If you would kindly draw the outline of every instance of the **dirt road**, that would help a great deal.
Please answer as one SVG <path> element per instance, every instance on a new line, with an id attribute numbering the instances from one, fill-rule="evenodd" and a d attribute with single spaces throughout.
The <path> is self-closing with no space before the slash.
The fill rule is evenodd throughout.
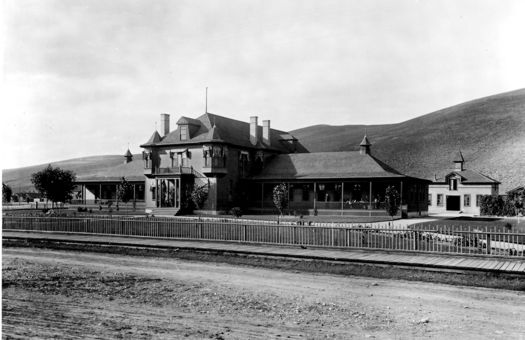
<path id="1" fill-rule="evenodd" d="M 262 339 L 275 338 L 310 339 L 333 338 L 345 339 L 382 338 L 396 339 L 418 338 L 525 339 L 525 293 L 520 292 L 391 280 L 387 280 L 285 271 L 174 259 L 59 251 L 36 250 L 28 248 L 3 248 L 3 267 L 3 338 L 118 338 L 165 338 Z"/>

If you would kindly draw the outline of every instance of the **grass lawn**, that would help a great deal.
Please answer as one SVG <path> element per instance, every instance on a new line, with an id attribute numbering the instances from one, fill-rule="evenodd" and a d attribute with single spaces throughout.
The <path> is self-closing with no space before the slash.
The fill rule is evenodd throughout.
<path id="1" fill-rule="evenodd" d="M 303 216 L 302 220 L 299 216 L 294 216 L 262 215 L 244 215 L 239 218 L 242 219 L 262 221 L 299 221 L 323 223 L 372 223 L 386 221 L 391 221 L 391 217 L 377 216 L 368 217 L 366 216 Z M 230 215 L 217 215 L 219 216 L 201 215 L 204 217 L 211 218 L 209 217 L 226 218 L 234 218 Z M 194 215 L 187 215 L 190 216 L 196 216 Z"/>
<path id="2" fill-rule="evenodd" d="M 472 230 L 477 229 L 481 231 L 491 231 L 502 232 L 509 231 L 515 233 L 525 233 L 525 218 L 520 218 L 519 223 L 517 218 L 489 218 L 481 217 L 477 218 L 473 217 L 455 217 L 453 218 L 446 218 L 414 225 L 413 228 L 430 229 L 434 229 L 440 227 L 450 227 L 456 230 L 468 230 L 469 228 Z M 510 224 L 510 229 L 506 226 Z"/>

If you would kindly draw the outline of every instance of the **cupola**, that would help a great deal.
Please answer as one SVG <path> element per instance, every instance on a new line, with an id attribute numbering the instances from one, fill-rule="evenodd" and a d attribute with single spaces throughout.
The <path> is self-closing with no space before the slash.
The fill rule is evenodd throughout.
<path id="1" fill-rule="evenodd" d="M 369 155 L 371 152 L 370 147 L 371 149 L 371 144 L 368 139 L 366 133 L 361 143 L 360 144 L 360 154 L 365 155 L 363 154 Z"/>
<path id="2" fill-rule="evenodd" d="M 464 169 L 464 163 L 465 161 L 461 152 L 462 151 L 458 151 L 455 156 L 453 161 L 455 164 L 455 170 L 458 171 L 463 171 Z"/>

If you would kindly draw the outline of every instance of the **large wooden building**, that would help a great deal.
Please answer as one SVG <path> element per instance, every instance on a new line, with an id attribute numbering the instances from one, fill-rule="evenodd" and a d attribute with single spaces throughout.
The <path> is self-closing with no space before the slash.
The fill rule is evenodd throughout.
<path id="1" fill-rule="evenodd" d="M 147 142 L 142 145 L 145 180 L 145 201 L 146 209 L 156 214 L 171 215 L 176 214 L 188 204 L 190 192 L 195 185 L 207 186 L 209 194 L 202 211 L 215 214 L 236 206 L 255 213 L 276 213 L 271 199 L 273 187 L 279 183 L 287 183 L 289 188 L 290 211 L 300 214 L 311 214 L 384 215 L 384 194 L 387 186 L 395 186 L 401 194 L 404 213 L 419 216 L 427 214 L 428 181 L 401 174 L 372 155 L 370 140 L 365 136 L 360 146 L 360 151 L 350 152 L 327 152 L 309 153 L 295 137 L 286 132 L 272 129 L 269 120 L 263 120 L 261 127 L 258 123 L 258 117 L 251 117 L 249 123 L 231 119 L 210 113 L 206 113 L 196 119 L 185 117 L 179 119 L 174 130 L 170 130 L 170 118 L 168 114 L 161 114 L 160 133 L 155 131 Z"/>

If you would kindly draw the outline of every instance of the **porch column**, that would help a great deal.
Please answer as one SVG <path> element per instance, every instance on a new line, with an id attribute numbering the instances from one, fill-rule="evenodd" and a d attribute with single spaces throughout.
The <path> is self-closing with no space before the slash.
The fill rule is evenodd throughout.
<path id="1" fill-rule="evenodd" d="M 399 208 L 401 212 L 401 216 L 402 215 L 402 211 L 403 199 L 403 181 L 401 181 L 400 184 L 400 206 Z"/>
<path id="2" fill-rule="evenodd" d="M 341 215 L 344 215 L 344 180 L 341 185 Z"/>
<path id="3" fill-rule="evenodd" d="M 99 187 L 99 200 L 102 200 L 102 185 L 100 182 Z"/>
<path id="4" fill-rule="evenodd" d="M 316 203 L 317 189 L 316 191 L 317 187 L 317 183 L 315 182 L 313 182 L 314 186 L 314 193 L 313 202 L 314 214 L 315 214 L 316 207 Z"/>
<path id="5" fill-rule="evenodd" d="M 371 211 L 373 207 L 372 204 L 372 181 L 370 181 L 369 184 L 369 216 L 371 216 L 372 212 L 373 211 Z"/>
<path id="6" fill-rule="evenodd" d="M 117 206 L 119 202 L 118 199 L 118 184 L 115 184 L 115 194 L 116 204 Z"/>
<path id="7" fill-rule="evenodd" d="M 137 200 L 136 199 L 136 184 L 133 184 L 133 201 Z"/>
<path id="8" fill-rule="evenodd" d="M 265 182 L 261 183 L 261 213 L 263 213 L 264 205 L 264 183 Z"/>
<path id="9" fill-rule="evenodd" d="M 288 192 L 288 212 L 290 215 L 291 208 L 290 204 L 291 200 L 290 199 L 290 195 L 294 193 L 291 193 L 290 188 L 290 184 L 288 181 L 286 184 Z"/>

